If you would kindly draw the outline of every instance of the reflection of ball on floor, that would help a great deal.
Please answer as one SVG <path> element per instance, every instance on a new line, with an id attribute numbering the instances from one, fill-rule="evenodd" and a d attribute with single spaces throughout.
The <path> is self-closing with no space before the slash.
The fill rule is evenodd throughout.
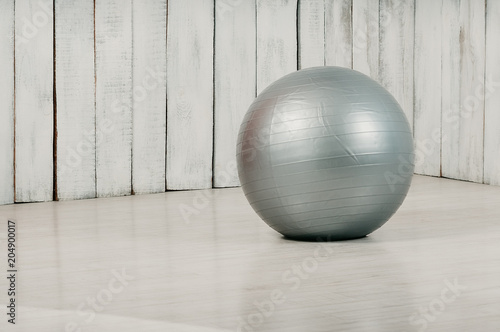
<path id="1" fill-rule="evenodd" d="M 259 95 L 247 111 L 239 132 L 237 151 L 238 171 L 243 190 L 252 207 L 267 224 L 285 236 L 298 239 L 315 239 L 319 237 L 338 240 L 362 237 L 382 226 L 396 211 L 402 203 L 409 189 L 414 167 L 413 162 L 414 158 L 412 133 L 404 113 L 390 93 L 372 79 L 356 71 L 338 67 L 316 67 L 302 70 L 288 75 L 273 83 Z"/>

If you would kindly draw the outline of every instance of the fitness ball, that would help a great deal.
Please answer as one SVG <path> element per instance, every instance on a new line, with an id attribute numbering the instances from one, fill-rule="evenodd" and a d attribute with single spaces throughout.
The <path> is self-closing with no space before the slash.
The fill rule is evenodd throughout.
<path id="1" fill-rule="evenodd" d="M 298 71 L 282 77 L 259 94 L 246 113 L 240 128 L 237 145 L 237 161 L 239 178 L 245 195 L 255 212 L 271 227 L 288 238 L 303 240 L 343 240 L 363 237 L 381 227 L 400 207 L 410 187 L 414 168 L 414 152 L 412 134 L 407 118 L 394 97 L 378 83 L 364 74 L 350 69 L 338 67 L 315 67 Z"/>

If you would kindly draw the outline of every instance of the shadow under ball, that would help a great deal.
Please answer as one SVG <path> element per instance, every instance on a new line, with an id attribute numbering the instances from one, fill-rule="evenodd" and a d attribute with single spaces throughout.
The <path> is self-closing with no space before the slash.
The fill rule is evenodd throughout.
<path id="1" fill-rule="evenodd" d="M 338 67 L 315 67 L 298 71 L 285 76 L 273 83 L 258 96 L 247 111 L 240 128 L 237 145 L 238 172 L 243 191 L 253 209 L 269 226 L 289 238 L 308 240 L 342 240 L 363 237 L 381 227 L 400 207 L 409 189 L 414 169 L 414 153 L 412 133 L 406 116 L 393 96 L 379 84 L 367 76 L 354 70 Z"/>

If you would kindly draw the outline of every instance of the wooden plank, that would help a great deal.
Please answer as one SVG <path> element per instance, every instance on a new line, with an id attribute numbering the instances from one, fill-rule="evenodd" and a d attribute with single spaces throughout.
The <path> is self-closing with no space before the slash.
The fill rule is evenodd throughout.
<path id="1" fill-rule="evenodd" d="M 298 12 L 299 42 L 298 40 L 299 50 L 299 69 L 316 66 L 323 66 L 325 62 L 325 0 L 303 0 L 298 2 Z"/>
<path id="2" fill-rule="evenodd" d="M 461 14 L 460 18 L 462 35 L 460 39 L 461 43 L 461 100 L 462 106 L 459 136 L 460 137 L 458 155 L 458 170 L 449 172 L 454 178 L 476 182 L 483 182 L 484 161 L 483 157 L 484 141 L 484 88 L 485 66 L 485 0 L 461 0 Z"/>
<path id="3" fill-rule="evenodd" d="M 165 153 L 166 143 L 166 27 L 167 21 L 166 8 L 167 4 L 166 0 L 154 0 L 145 2 L 134 0 L 133 5 L 133 135 L 132 170 L 133 191 L 137 194 L 154 193 L 165 191 L 165 183 L 166 157 Z"/>
<path id="4" fill-rule="evenodd" d="M 443 78 L 449 78 L 459 83 L 458 90 L 459 99 L 455 99 L 453 103 L 458 104 L 459 112 L 451 113 L 452 121 L 448 118 L 443 123 L 443 143 L 442 176 L 476 182 L 483 182 L 483 143 L 484 121 L 484 92 L 485 58 L 485 0 L 461 0 L 458 15 L 459 27 L 450 40 L 458 41 L 458 46 L 451 49 L 449 54 L 443 53 L 443 64 L 453 58 L 457 54 L 461 55 L 458 62 L 459 75 L 454 75 L 446 77 L 443 72 Z M 443 41 L 448 41 L 448 36 L 443 34 Z"/>
<path id="5" fill-rule="evenodd" d="M 96 129 L 96 165 L 97 197 L 127 195 L 131 194 L 131 161 L 132 139 L 132 5 L 131 0 L 122 1 L 116 0 L 96 0 L 95 7 L 96 59 Z"/>
<path id="6" fill-rule="evenodd" d="M 9 204 L 14 202 L 14 2 L 10 0 L 0 0 L 0 38 L 2 46 L 0 50 L 0 89 L 0 156 L 3 156 L 0 160 L 0 204 Z"/>
<path id="7" fill-rule="evenodd" d="M 353 68 L 367 75 L 376 80 L 378 79 L 379 69 L 379 2 L 371 0 L 353 0 L 352 5 L 352 26 L 353 32 L 352 36 Z"/>
<path id="8" fill-rule="evenodd" d="M 403 109 L 408 119 L 411 128 L 413 129 L 413 64 L 414 30 L 415 26 L 414 19 L 414 0 L 380 0 L 380 51 L 379 74 L 378 78 L 381 84 L 391 92 Z"/>
<path id="9" fill-rule="evenodd" d="M 458 132 L 453 129 L 458 128 L 460 121 L 460 112 L 461 104 L 460 100 L 461 70 L 460 65 L 461 61 L 460 32 L 460 1 L 450 0 L 442 0 L 443 4 L 442 37 L 443 35 L 442 48 L 442 150 L 441 156 L 442 162 L 442 175 L 450 177 L 450 170 L 459 166 L 451 164 L 457 162 L 459 142 Z"/>
<path id="10" fill-rule="evenodd" d="M 325 61 L 326 65 L 340 66 L 350 68 L 352 68 L 352 0 L 336 0 L 334 1 L 326 1 L 325 6 Z"/>
<path id="11" fill-rule="evenodd" d="M 500 57 L 500 28 L 500 2 L 496 1 L 488 1 L 486 13 L 486 56 L 485 97 L 485 122 L 484 145 L 484 182 L 493 185 L 500 185 L 500 136 L 499 132 L 500 116 L 498 109 L 500 102 L 500 63 L 498 60 Z"/>
<path id="12" fill-rule="evenodd" d="M 259 93 L 269 85 L 276 80 L 287 74 L 297 70 L 297 38 L 296 34 L 297 16 L 297 0 L 270 1 L 266 0 L 257 0 L 257 93 Z"/>
<path id="13" fill-rule="evenodd" d="M 222 187 L 239 186 L 239 181 L 235 162 L 236 150 L 236 139 L 243 116 L 255 97 L 256 93 L 256 34 L 255 1 L 240 1 L 234 5 L 226 0 L 216 0 L 215 60 L 215 105 L 214 150 L 214 187 Z"/>
<path id="14" fill-rule="evenodd" d="M 16 60 L 15 65 L 15 144 L 16 202 L 50 201 L 53 197 L 53 78 L 54 73 L 53 62 L 53 2 L 44 2 L 36 0 L 27 0 L 15 2 L 15 28 L 16 32 L 15 53 Z"/>
<path id="15" fill-rule="evenodd" d="M 96 197 L 95 168 L 95 95 L 94 58 L 94 4 L 93 0 L 80 1 L 76 0 L 55 0 L 55 7 L 56 92 L 57 110 L 57 193 L 60 200 L 91 198 Z"/>
<path id="16" fill-rule="evenodd" d="M 166 172 L 167 180 L 167 189 L 195 189 L 212 187 L 213 115 L 213 48 L 214 26 L 214 0 L 169 0 L 168 5 L 167 64 L 167 164 Z"/>
<path id="17" fill-rule="evenodd" d="M 439 176 L 440 172 L 441 121 L 441 36 L 442 14 L 442 2 L 433 0 L 416 1 L 415 8 L 415 42 L 414 65 L 414 89 L 415 93 L 414 122 L 414 133 L 416 149 L 415 172 L 421 174 Z"/>

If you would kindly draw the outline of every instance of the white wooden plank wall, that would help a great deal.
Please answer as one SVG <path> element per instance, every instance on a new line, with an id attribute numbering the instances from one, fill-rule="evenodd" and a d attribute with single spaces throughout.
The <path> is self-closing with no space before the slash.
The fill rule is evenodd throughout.
<path id="1" fill-rule="evenodd" d="M 500 1 L 487 1 L 486 26 L 486 49 L 485 102 L 484 156 L 484 182 L 493 185 L 500 185 L 500 113 L 499 109 L 500 101 L 500 37 L 500 5 Z"/>
<path id="2" fill-rule="evenodd" d="M 55 0 L 55 40 L 56 60 L 55 64 L 56 82 L 57 128 L 57 195 L 60 200 L 92 198 L 96 197 L 95 166 L 95 93 L 94 58 L 94 0 Z"/>
<path id="3" fill-rule="evenodd" d="M 461 49 L 462 58 L 461 63 L 461 98 L 462 108 L 461 115 L 458 166 L 451 173 L 453 178 L 476 182 L 483 182 L 484 164 L 483 154 L 484 146 L 484 93 L 485 71 L 485 0 L 462 0 L 460 21 L 463 38 Z"/>
<path id="4" fill-rule="evenodd" d="M 484 94 L 485 56 L 485 0 L 461 0 L 457 9 L 457 1 L 450 1 L 448 13 L 443 7 L 443 16 L 452 13 L 457 17 L 450 17 L 451 22 L 458 21 L 458 24 L 450 34 L 445 34 L 447 22 L 443 18 L 443 42 L 454 43 L 447 53 L 443 52 L 443 65 L 447 62 L 453 62 L 453 65 L 459 67 L 447 73 L 442 72 L 442 78 L 450 81 L 442 84 L 444 90 L 447 84 L 459 89 L 452 94 L 451 105 L 458 112 L 452 112 L 451 119 L 443 117 L 442 135 L 443 139 L 442 154 L 442 176 L 476 182 L 483 182 L 483 160 Z M 448 113 L 447 107 L 443 107 L 443 115 Z M 444 0 L 443 4 L 449 2 Z"/>
<path id="5" fill-rule="evenodd" d="M 54 194 L 60 200 L 148 193 L 176 190 L 239 186 L 235 164 L 235 143 L 241 119 L 255 96 L 275 80 L 299 68 L 332 65 L 354 68 L 376 79 L 392 93 L 402 106 L 414 131 L 417 173 L 500 185 L 500 114 L 497 110 L 500 103 L 500 41 L 500 4 L 491 0 L 282 0 L 154 0 L 146 2 L 138 0 L 54 0 L 36 0 L 16 1 L 0 0 L 0 37 L 3 41 L 0 51 L 0 155 L 0 204 L 53 200 Z"/>
<path id="6" fill-rule="evenodd" d="M 104 197 L 126 195 L 131 194 L 132 163 L 131 159 L 132 147 L 132 11 L 132 0 L 96 0 L 95 6 L 96 62 L 96 160 L 97 196 Z"/>
<path id="7" fill-rule="evenodd" d="M 298 38 L 299 56 L 299 69 L 317 66 L 323 66 L 325 63 L 325 0 L 298 0 L 298 11 L 299 15 L 298 20 L 298 28 L 299 34 Z"/>
<path id="8" fill-rule="evenodd" d="M 379 23 L 380 33 L 380 45 L 379 74 L 378 78 L 381 84 L 391 92 L 403 109 L 406 115 L 412 129 L 413 129 L 413 63 L 414 33 L 414 0 L 380 0 L 380 7 Z"/>
<path id="9" fill-rule="evenodd" d="M 153 0 L 147 1 L 133 0 L 133 139 L 132 162 L 132 187 L 135 194 L 157 193 L 165 191 L 166 183 L 166 157 L 165 153 L 166 145 L 166 48 L 167 0 Z"/>
<path id="10" fill-rule="evenodd" d="M 14 2 L 11 0 L 0 0 L 0 43 L 1 45 L 0 50 L 0 147 L 0 204 L 9 204 L 14 202 Z"/>
<path id="11" fill-rule="evenodd" d="M 214 187 L 224 187 L 239 186 L 239 181 L 236 168 L 236 140 L 242 119 L 246 111 L 256 96 L 256 8 L 255 0 L 216 0 L 215 23 L 215 83 L 214 87 L 215 91 L 214 111 L 215 115 L 214 132 Z"/>
<path id="12" fill-rule="evenodd" d="M 53 196 L 53 81 L 54 72 L 53 61 L 53 2 L 46 0 L 27 0 L 15 2 L 15 102 L 15 184 L 16 202 L 31 202 L 52 200 Z"/>
<path id="13" fill-rule="evenodd" d="M 458 148 L 459 134 L 460 119 L 461 103 L 460 98 L 461 52 L 460 33 L 461 28 L 460 21 L 460 1 L 450 0 L 442 0 L 443 5 L 442 22 L 442 70 L 441 108 L 442 126 L 442 175 L 447 176 L 453 168 L 458 168 L 458 163 L 457 159 L 459 154 Z"/>
<path id="14" fill-rule="evenodd" d="M 331 66 L 338 66 L 352 68 L 352 59 L 353 55 L 352 40 L 352 0 L 332 0 L 325 2 L 325 64 Z"/>
<path id="15" fill-rule="evenodd" d="M 174 190 L 208 188 L 212 187 L 213 137 L 213 50 L 214 28 L 214 12 L 215 8 L 213 0 L 168 0 L 167 61 L 167 167 L 166 171 L 167 183 L 167 189 Z"/>
<path id="16" fill-rule="evenodd" d="M 353 69 L 361 72 L 378 81 L 379 69 L 379 2 L 371 0 L 353 0 L 352 7 L 352 45 Z"/>
<path id="17" fill-rule="evenodd" d="M 297 0 L 285 0 L 279 1 L 257 0 L 257 93 L 259 93 L 276 80 L 287 74 L 297 70 Z"/>
<path id="18" fill-rule="evenodd" d="M 441 51 L 442 1 L 428 0 L 415 1 L 415 43 L 414 66 L 414 91 L 415 95 L 414 122 L 414 136 L 416 149 L 415 172 L 421 174 L 440 176 L 441 144 Z"/>

